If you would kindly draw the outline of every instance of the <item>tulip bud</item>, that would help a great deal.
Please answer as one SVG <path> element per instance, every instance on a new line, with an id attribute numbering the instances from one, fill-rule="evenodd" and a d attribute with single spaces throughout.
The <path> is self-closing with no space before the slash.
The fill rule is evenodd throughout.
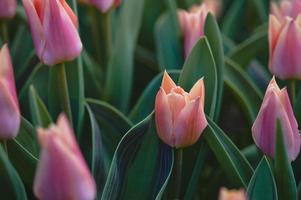
<path id="1" fill-rule="evenodd" d="M 206 0 L 202 5 L 198 6 L 193 6 L 191 7 L 189 12 L 180 9 L 178 12 L 178 15 L 181 32 L 183 33 L 184 41 L 184 54 L 186 58 L 200 37 L 204 36 L 204 31 L 205 21 L 208 13 L 210 12 L 214 15 L 216 16 L 219 8 L 218 7 L 215 1 L 215 4 L 209 2 L 214 2 L 211 0 L 212 1 Z"/>
<path id="2" fill-rule="evenodd" d="M 15 138 L 19 130 L 21 117 L 19 107 L 14 77 L 13 67 L 11 61 L 9 50 L 7 46 L 8 45 L 4 45 L 0 51 L 0 109 L 0 138 L 5 139 Z"/>
<path id="3" fill-rule="evenodd" d="M 301 15 L 299 15 L 301 12 L 301 1 L 297 0 L 293 0 L 291 1 L 282 1 L 279 8 L 275 3 L 272 6 L 272 13 L 269 18 L 269 71 L 276 76 L 281 79 L 301 79 L 301 58 L 298 53 L 301 51 Z"/>
<path id="4" fill-rule="evenodd" d="M 204 106 L 205 90 L 204 86 L 203 79 L 200 79 L 192 88 L 189 93 L 185 92 L 182 88 L 176 85 L 166 72 L 164 72 L 164 76 L 162 82 L 161 87 L 156 97 L 155 106 L 155 118 L 158 136 L 167 144 L 173 147 L 179 148 L 189 146 L 195 143 L 199 138 L 202 132 L 207 125 L 207 121 L 204 112 Z"/>
<path id="5" fill-rule="evenodd" d="M 280 90 L 274 77 L 269 84 L 264 97 L 260 110 L 252 128 L 252 132 L 253 138 L 256 144 L 265 154 L 274 158 L 276 142 L 277 120 L 280 121 L 284 136 L 284 141 L 289 160 L 291 161 L 296 159 L 300 151 L 300 137 L 298 129 L 298 125 L 294 115 L 293 111 L 286 88 Z"/>
<path id="6" fill-rule="evenodd" d="M 38 56 L 42 62 L 50 66 L 66 61 L 72 60 L 80 55 L 82 49 L 82 45 L 77 29 L 78 24 L 76 16 L 68 5 L 64 0 L 23 0 L 23 3 L 30 27 L 35 48 Z"/>
<path id="7" fill-rule="evenodd" d="M 237 190 L 229 190 L 223 187 L 220 190 L 219 196 L 219 200 L 247 200 L 247 196 L 244 190 L 243 189 Z"/>
<path id="8" fill-rule="evenodd" d="M 15 13 L 16 13 L 17 1 L 18 0 L 1 0 L 0 3 L 0 18 L 10 18 L 14 17 Z"/>
<path id="9" fill-rule="evenodd" d="M 95 7 L 103 13 L 104 13 L 108 12 L 111 8 L 119 6 L 121 2 L 121 0 L 79 0 L 80 3 L 91 5 L 95 6 Z"/>
<path id="10" fill-rule="evenodd" d="M 34 194 L 38 199 L 47 200 L 64 200 L 68 199 L 79 200 L 94 200 L 96 196 L 96 186 L 78 146 L 72 129 L 65 115 L 60 115 L 56 125 L 52 125 L 47 129 L 39 128 L 37 130 L 39 142 L 41 146 L 41 152 L 34 181 Z"/>

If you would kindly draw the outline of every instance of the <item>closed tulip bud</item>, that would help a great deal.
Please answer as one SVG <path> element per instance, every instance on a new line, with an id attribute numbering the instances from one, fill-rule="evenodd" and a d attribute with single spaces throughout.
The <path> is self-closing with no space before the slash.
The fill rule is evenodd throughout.
<path id="1" fill-rule="evenodd" d="M 40 128 L 37 130 L 39 142 L 41 146 L 41 152 L 34 181 L 34 194 L 38 199 L 47 200 L 65 200 L 69 199 L 76 200 L 94 200 L 96 196 L 96 186 L 78 146 L 73 132 L 65 115 L 60 115 L 56 125 L 52 125 L 47 129 Z"/>
<path id="2" fill-rule="evenodd" d="M 19 130 L 21 117 L 20 114 L 19 106 L 16 91 L 14 76 L 13 67 L 11 61 L 9 50 L 7 46 L 8 45 L 4 45 L 0 51 L 0 109 L 0 139 L 10 139 L 16 137 Z"/>
<path id="3" fill-rule="evenodd" d="M 167 144 L 173 147 L 179 148 L 189 146 L 195 143 L 199 138 L 202 132 L 207 125 L 207 121 L 204 112 L 204 106 L 205 90 L 204 86 L 203 79 L 200 79 L 192 88 L 189 93 L 185 92 L 183 89 L 175 84 L 166 72 L 164 72 L 164 76 L 163 78 L 161 87 L 159 91 L 156 96 L 155 105 L 155 118 L 158 136 Z"/>
<path id="4" fill-rule="evenodd" d="M 204 31 L 205 21 L 208 13 L 210 12 L 214 15 L 218 15 L 218 9 L 219 9 L 215 1 L 215 4 L 209 2 L 213 2 L 213 0 L 210 1 L 208 0 L 199 6 L 193 6 L 191 7 L 189 12 L 186 11 L 181 9 L 178 11 L 178 15 L 181 32 L 182 32 L 184 40 L 184 54 L 186 58 L 200 37 L 204 36 Z"/>
<path id="5" fill-rule="evenodd" d="M 301 14 L 301 0 L 293 0 L 291 1 L 282 1 L 279 8 L 277 4 L 273 3 L 271 11 L 272 13 L 269 18 L 269 71 L 276 76 L 281 79 L 301 79 L 301 58 L 298 52 L 301 52 Z"/>
<path id="6" fill-rule="evenodd" d="M 80 55 L 82 49 L 82 45 L 77 29 L 78 24 L 76 16 L 68 5 L 64 0 L 23 0 L 23 3 L 25 10 L 29 23 L 36 52 L 41 61 L 46 64 L 50 66 L 66 61 L 72 60 Z"/>
<path id="7" fill-rule="evenodd" d="M 267 155 L 273 158 L 275 153 L 276 138 L 277 124 L 277 120 L 279 120 L 283 131 L 284 137 L 284 141 L 289 160 L 291 161 L 296 159 L 300 151 L 300 137 L 298 129 L 298 125 L 294 115 L 286 88 L 280 90 L 274 78 L 273 78 L 269 84 L 264 97 L 260 110 L 252 128 L 252 132 L 253 138 L 257 146 Z"/>
<path id="8" fill-rule="evenodd" d="M 220 189 L 219 198 L 217 199 L 222 200 L 246 200 L 248 199 L 246 194 L 244 190 L 243 189 L 235 190 L 229 190 L 223 187 Z"/>
<path id="9" fill-rule="evenodd" d="M 16 13 L 17 1 L 18 0 L 1 0 L 0 3 L 0 18 L 10 18 L 14 17 L 15 13 Z"/>
<path id="10" fill-rule="evenodd" d="M 119 6 L 121 2 L 121 0 L 77 0 L 81 3 L 94 6 L 103 13 L 104 13 L 108 12 L 111 8 Z"/>

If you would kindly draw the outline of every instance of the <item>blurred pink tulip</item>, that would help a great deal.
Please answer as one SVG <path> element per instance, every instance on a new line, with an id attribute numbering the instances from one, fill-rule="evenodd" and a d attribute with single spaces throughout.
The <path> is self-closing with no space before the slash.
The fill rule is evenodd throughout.
<path id="1" fill-rule="evenodd" d="M 14 17 L 15 13 L 16 13 L 17 1 L 18 0 L 0 0 L 0 18 L 10 18 Z"/>
<path id="2" fill-rule="evenodd" d="M 13 138 L 17 135 L 19 130 L 21 117 L 19 107 L 15 84 L 13 68 L 9 51 L 7 45 L 4 45 L 0 52 L 0 128 L 0 139 L 9 139 Z"/>
<path id="3" fill-rule="evenodd" d="M 121 1 L 122 0 L 77 0 L 81 3 L 82 3 L 95 6 L 98 9 L 103 13 L 105 13 L 109 11 L 112 7 L 116 7 L 120 5 Z"/>
<path id="4" fill-rule="evenodd" d="M 244 190 L 243 189 L 237 190 L 229 190 L 223 187 L 220 189 L 219 198 L 217 199 L 222 200 L 246 200 L 248 199 L 246 194 Z"/>
<path id="5" fill-rule="evenodd" d="M 301 141 L 297 122 L 295 118 L 289 98 L 286 88 L 280 90 L 274 78 L 273 78 L 270 83 L 266 91 L 260 110 L 256 119 L 253 125 L 252 130 L 253 138 L 257 146 L 267 155 L 274 157 L 276 141 L 276 132 L 277 120 L 280 120 L 281 125 L 283 130 L 285 145 L 289 160 L 295 160 L 298 155 L 300 151 L 300 147 Z"/>
<path id="6" fill-rule="evenodd" d="M 301 0 L 294 0 L 290 1 L 286 0 L 281 2 L 280 7 L 276 3 L 272 3 L 271 10 L 272 13 L 269 18 L 269 68 L 272 74 L 276 76 L 281 79 L 301 79 L 301 58 L 298 53 L 301 51 L 301 14 Z"/>
<path id="7" fill-rule="evenodd" d="M 200 79 L 192 88 L 189 93 L 185 92 L 182 88 L 176 85 L 166 72 L 164 72 L 164 76 L 162 82 L 161 87 L 156 97 L 155 108 L 155 118 L 158 135 L 165 143 L 171 146 L 176 148 L 189 146 L 195 143 L 199 138 L 202 132 L 207 125 L 207 121 L 204 112 L 204 105 L 205 91 L 203 79 Z"/>
<path id="8" fill-rule="evenodd" d="M 204 3 L 199 6 L 195 6 L 197 5 L 191 7 L 189 12 L 186 11 L 181 9 L 178 12 L 178 16 L 179 20 L 180 28 L 183 34 L 184 40 L 184 51 L 185 57 L 187 57 L 195 44 L 198 40 L 200 37 L 204 36 L 204 31 L 205 21 L 208 13 L 211 12 L 214 16 L 218 15 L 219 9 L 219 4 L 217 0 L 206 0 Z"/>
<path id="9" fill-rule="evenodd" d="M 96 186 L 78 146 L 72 129 L 65 115 L 60 115 L 56 125 L 52 125 L 47 129 L 40 128 L 37 130 L 38 134 L 38 138 L 41 146 L 41 152 L 34 183 L 34 193 L 38 199 L 47 200 L 65 200 L 69 199 L 76 200 L 94 200 L 96 196 Z"/>
<path id="10" fill-rule="evenodd" d="M 23 0 L 23 4 L 27 15 L 31 31 L 33 40 L 37 54 L 42 62 L 50 66 L 66 61 L 72 60 L 80 55 L 82 49 L 82 45 L 77 29 L 78 22 L 76 16 L 68 5 L 64 0 Z"/>

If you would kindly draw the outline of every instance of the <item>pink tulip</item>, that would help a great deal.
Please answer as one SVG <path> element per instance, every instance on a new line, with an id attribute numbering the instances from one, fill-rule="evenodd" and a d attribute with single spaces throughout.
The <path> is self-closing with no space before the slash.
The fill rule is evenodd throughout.
<path id="1" fill-rule="evenodd" d="M 272 13 L 269 18 L 269 68 L 272 74 L 276 76 L 281 79 L 301 79 L 301 57 L 298 55 L 301 50 L 301 15 L 298 14 L 301 13 L 301 0 L 296 0 L 288 1 L 286 0 L 281 2 L 280 6 L 278 8 L 276 4 L 272 4 Z"/>
<path id="2" fill-rule="evenodd" d="M 34 44 L 37 54 L 43 63 L 51 66 L 65 61 L 69 61 L 75 58 L 80 55 L 82 49 L 82 45 L 77 29 L 78 22 L 76 16 L 68 5 L 64 0 L 23 0 L 23 4 L 27 15 L 33 39 Z"/>
<path id="3" fill-rule="evenodd" d="M 165 143 L 171 146 L 176 148 L 189 146 L 195 143 L 199 138 L 202 132 L 207 125 L 207 121 L 204 112 L 204 106 L 205 90 L 204 86 L 203 79 L 200 79 L 192 88 L 189 93 L 185 92 L 182 88 L 176 85 L 166 72 L 164 72 L 164 76 L 162 82 L 161 87 L 156 97 L 155 108 L 155 118 L 158 135 Z"/>
<path id="4" fill-rule="evenodd" d="M 0 51 L 0 109 L 0 138 L 5 139 L 15 138 L 19 130 L 21 117 L 19 107 L 15 84 L 13 68 L 8 47 L 5 44 Z"/>
<path id="5" fill-rule="evenodd" d="M 119 6 L 121 2 L 121 0 L 77 0 L 81 3 L 82 3 L 95 6 L 98 9 L 103 13 L 104 13 L 108 12 L 111 8 Z"/>
<path id="6" fill-rule="evenodd" d="M 206 0 L 204 3 L 199 6 L 192 6 L 189 12 L 180 9 L 178 12 L 178 16 L 179 20 L 180 28 L 183 34 L 184 40 L 184 51 L 185 57 L 187 57 L 191 51 L 193 47 L 200 37 L 204 36 L 204 31 L 205 21 L 208 13 L 210 12 L 214 15 L 216 16 L 218 14 L 219 8 L 217 1 L 211 0 Z"/>
<path id="7" fill-rule="evenodd" d="M 289 160 L 295 160 L 298 155 L 300 151 L 300 144 L 301 142 L 297 122 L 295 118 L 286 88 L 280 90 L 274 78 L 273 78 L 270 83 L 265 94 L 260 110 L 252 128 L 252 132 L 253 138 L 257 146 L 267 155 L 274 157 L 275 152 L 276 138 L 277 120 L 280 120 L 284 136 L 284 141 Z"/>
<path id="8" fill-rule="evenodd" d="M 15 13 L 16 13 L 17 1 L 18 0 L 0 0 L 0 18 L 10 18 L 14 17 Z"/>
<path id="9" fill-rule="evenodd" d="M 229 190 L 223 187 L 220 189 L 219 198 L 217 199 L 222 200 L 247 200 L 247 196 L 244 190 L 243 189 L 235 190 Z"/>
<path id="10" fill-rule="evenodd" d="M 47 200 L 65 200 L 69 199 L 76 200 L 94 200 L 96 196 L 96 186 L 78 146 L 72 129 L 65 115 L 60 115 L 56 125 L 51 125 L 48 129 L 38 128 L 37 132 L 39 141 L 41 146 L 41 152 L 34 183 L 34 193 L 38 199 Z"/>

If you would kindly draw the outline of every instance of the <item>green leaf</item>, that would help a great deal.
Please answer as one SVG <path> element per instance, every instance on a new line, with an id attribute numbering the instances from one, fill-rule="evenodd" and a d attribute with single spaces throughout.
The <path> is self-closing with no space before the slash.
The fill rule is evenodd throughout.
<path id="1" fill-rule="evenodd" d="M 278 194 L 279 199 L 285 199 L 296 200 L 298 199 L 297 195 L 297 191 L 296 184 L 291 164 L 288 159 L 288 158 L 284 141 L 283 128 L 282 128 L 279 120 L 277 120 L 277 129 L 276 142 L 275 163 L 275 176 Z"/>
<path id="2" fill-rule="evenodd" d="M 115 34 L 113 45 L 112 53 L 108 65 L 108 69 L 106 78 L 105 91 L 106 100 L 113 105 L 119 109 L 123 112 L 127 112 L 129 101 L 131 95 L 133 75 L 134 62 L 134 51 L 139 31 L 141 24 L 144 5 L 144 0 L 127 0 L 127 2 L 123 4 L 118 13 L 114 30 Z"/>
<path id="3" fill-rule="evenodd" d="M 228 53 L 228 57 L 240 65 L 240 66 L 245 68 L 250 63 L 252 59 L 254 59 L 256 55 L 260 55 L 263 53 L 268 51 L 267 30 L 267 25 L 262 26 L 265 27 L 264 31 L 261 31 L 252 35 L 251 37 L 239 44 L 235 47 Z"/>
<path id="4" fill-rule="evenodd" d="M 217 100 L 215 113 L 214 118 L 215 122 L 218 119 L 222 101 L 223 88 L 224 80 L 224 54 L 222 37 L 217 23 L 215 19 L 210 12 L 207 16 L 205 26 L 205 34 L 207 38 L 210 45 L 215 63 L 216 64 L 217 80 L 218 85 L 217 86 Z"/>
<path id="5" fill-rule="evenodd" d="M 203 134 L 203 136 L 210 147 L 211 150 L 215 155 L 220 164 L 231 180 L 238 184 L 242 186 L 247 187 L 248 184 L 253 174 L 253 170 L 251 166 L 245 157 L 241 154 L 239 150 L 235 145 L 223 131 L 208 117 L 207 118 L 208 124 L 207 128 Z"/>
<path id="6" fill-rule="evenodd" d="M 42 100 L 37 93 L 33 85 L 31 85 L 30 88 L 29 99 L 30 105 L 30 109 L 33 123 L 35 126 L 48 127 L 52 122 L 52 120 L 49 114 L 45 105 Z"/>
<path id="7" fill-rule="evenodd" d="M 154 107 L 155 99 L 156 95 L 160 88 L 163 76 L 163 72 L 154 77 L 153 79 L 148 85 L 143 92 L 138 101 L 135 105 L 130 114 L 130 118 L 134 123 L 138 123 L 146 117 L 153 111 Z M 172 71 L 167 71 L 167 72 L 172 79 L 173 79 L 176 83 L 180 75 L 180 71 L 176 70 L 170 70 Z"/>
<path id="8" fill-rule="evenodd" d="M 1 146 L 0 147 L 0 187 L 1 199 L 10 200 L 25 200 L 27 199 L 25 189 L 23 184 L 19 176 L 14 167 L 10 162 L 5 152 Z"/>
<path id="9" fill-rule="evenodd" d="M 98 194 L 101 194 L 111 163 L 114 153 L 117 146 L 121 139 L 124 135 L 131 127 L 131 123 L 124 115 L 114 108 L 108 104 L 104 102 L 91 99 L 87 99 L 87 103 L 86 105 L 88 112 L 90 120 L 92 132 L 91 139 L 89 147 L 91 147 L 91 163 L 92 173 L 95 178 L 98 190 Z M 81 137 L 87 137 L 86 134 Z"/>
<path id="10" fill-rule="evenodd" d="M 12 163 L 20 175 L 25 184 L 29 187 L 32 187 L 33 181 L 34 176 L 39 154 L 39 146 L 37 142 L 35 129 L 33 127 L 26 119 L 22 118 L 20 129 L 18 134 L 16 138 L 11 140 L 7 140 L 7 146 L 9 158 Z"/>
<path id="11" fill-rule="evenodd" d="M 253 123 L 257 115 L 259 109 L 262 102 L 263 95 L 261 92 L 249 76 L 235 63 L 231 60 L 226 58 L 225 77 L 225 84 L 234 92 L 245 109 L 248 115 L 250 123 Z"/>
<path id="12" fill-rule="evenodd" d="M 102 197 L 102 199 L 156 199 L 154 198 L 160 199 L 171 173 L 173 164 L 173 152 L 172 148 L 161 142 L 157 136 L 153 117 L 153 113 L 144 120 L 132 128 L 123 138 L 119 144 L 115 153 Z"/>
<path id="13" fill-rule="evenodd" d="M 208 41 L 206 37 L 202 37 L 196 44 L 189 55 L 184 64 L 182 72 L 179 79 L 179 85 L 183 87 L 185 91 L 189 91 L 192 87 L 200 78 L 204 77 L 205 90 L 206 94 L 205 103 L 205 112 L 209 114 L 209 116 L 213 116 L 215 112 L 216 103 L 217 99 L 217 86 L 218 88 L 216 66 L 214 60 Z"/>
<path id="14" fill-rule="evenodd" d="M 154 33 L 156 44 L 157 54 L 161 70 L 166 69 L 181 69 L 184 61 L 183 60 L 182 44 L 180 42 L 180 37 L 178 21 L 177 16 L 174 15 L 172 9 L 169 9 L 169 11 L 161 16 L 157 21 L 155 25 L 155 33 Z M 168 1 L 169 3 L 172 1 Z"/>
<path id="15" fill-rule="evenodd" d="M 249 184 L 247 192 L 248 194 L 249 200 L 277 200 L 277 192 L 276 185 L 271 168 L 266 157 L 264 156 L 254 173 Z"/>

